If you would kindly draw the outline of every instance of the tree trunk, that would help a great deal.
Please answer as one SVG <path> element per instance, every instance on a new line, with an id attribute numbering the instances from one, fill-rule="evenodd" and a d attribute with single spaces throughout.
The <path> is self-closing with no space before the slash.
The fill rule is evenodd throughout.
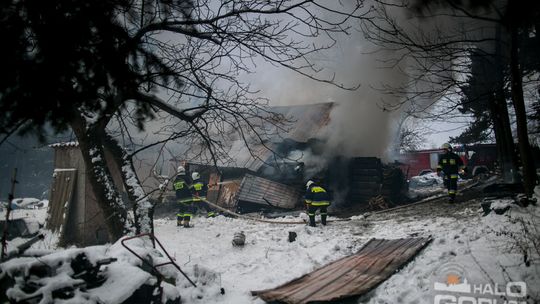
<path id="1" fill-rule="evenodd" d="M 506 101 L 504 97 L 504 93 L 502 90 L 498 90 L 489 102 L 491 115 L 496 141 L 498 155 L 498 159 L 501 171 L 502 177 L 505 183 L 514 183 L 519 181 L 517 161 L 514 148 L 515 146 L 511 132 L 511 127 L 508 114 L 508 110 L 506 105 Z"/>
<path id="2" fill-rule="evenodd" d="M 494 94 L 489 100 L 490 111 L 495 133 L 498 155 L 498 160 L 500 165 L 503 180 L 507 183 L 515 183 L 520 181 L 518 170 L 518 164 L 515 147 L 514 140 L 512 133 L 505 93 L 504 69 L 502 49 L 501 45 L 503 39 L 502 26 L 499 24 L 496 29 L 496 37 L 494 63 L 495 70 Z M 505 38 L 509 38 L 507 32 L 505 32 Z"/>
<path id="3" fill-rule="evenodd" d="M 85 164 L 86 168 L 86 177 L 91 186 L 98 204 L 102 211 L 105 218 L 105 223 L 107 227 L 110 240 L 114 242 L 131 230 L 127 221 L 127 209 L 118 192 L 114 183 L 106 162 L 103 144 L 104 132 L 103 128 L 87 126 L 84 118 L 78 117 L 71 122 L 71 126 L 78 140 Z"/>
<path id="4" fill-rule="evenodd" d="M 512 95 L 512 100 L 516 115 L 517 131 L 519 148 L 521 159 L 523 177 L 525 192 L 527 196 L 532 196 L 536 182 L 536 169 L 532 155 L 528 136 L 526 110 L 525 107 L 522 83 L 522 75 L 519 63 L 518 34 L 518 28 L 516 25 L 516 20 L 510 26 L 511 35 L 510 52 L 511 87 Z M 518 18 L 518 16 L 514 16 L 514 18 Z"/>
<path id="5" fill-rule="evenodd" d="M 141 184 L 129 155 L 126 152 L 115 139 L 114 139 L 108 135 L 105 137 L 108 151 L 112 154 L 113 158 L 121 172 L 123 184 L 125 188 L 133 210 L 135 231 L 137 234 L 144 233 L 153 233 L 153 205 L 149 200 Z"/>

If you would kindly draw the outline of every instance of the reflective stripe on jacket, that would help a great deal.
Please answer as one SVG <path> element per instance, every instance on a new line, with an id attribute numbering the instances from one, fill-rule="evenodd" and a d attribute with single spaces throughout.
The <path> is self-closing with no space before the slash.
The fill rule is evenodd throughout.
<path id="1" fill-rule="evenodd" d="M 186 179 L 185 176 L 177 176 L 174 181 L 173 184 L 173 188 L 175 191 L 176 197 L 178 201 L 178 202 L 185 203 L 190 203 L 192 199 L 192 195 L 190 190 Z"/>
<path id="2" fill-rule="evenodd" d="M 190 186 L 192 187 L 191 188 L 193 199 L 194 202 L 198 202 L 204 200 L 202 199 L 206 199 L 207 191 L 207 186 L 203 183 L 199 181 Z"/>
<path id="3" fill-rule="evenodd" d="M 464 166 L 462 159 L 456 154 L 452 152 L 449 152 L 439 156 L 438 169 L 443 171 L 445 175 L 450 176 L 454 174 L 458 175 L 459 170 Z"/>
<path id="4" fill-rule="evenodd" d="M 328 194 L 325 189 L 320 186 L 316 185 L 311 185 L 307 190 L 305 196 L 305 202 L 313 206 L 323 206 L 330 205 L 330 198 Z"/>

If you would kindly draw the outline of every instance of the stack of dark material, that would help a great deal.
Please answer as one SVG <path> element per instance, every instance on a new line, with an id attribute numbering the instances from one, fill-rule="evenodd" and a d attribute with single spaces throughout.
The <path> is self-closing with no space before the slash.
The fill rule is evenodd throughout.
<path id="1" fill-rule="evenodd" d="M 351 159 L 349 163 L 349 189 L 347 197 L 347 202 L 358 203 L 367 203 L 371 198 L 380 194 L 381 186 L 383 179 L 383 167 L 380 159 L 375 157 L 360 157 Z"/>
<path id="2" fill-rule="evenodd" d="M 383 171 L 383 175 L 381 189 L 381 195 L 382 195 L 393 203 L 398 204 L 402 203 L 406 200 L 407 184 L 405 175 L 402 171 L 398 166 L 393 166 L 389 165 L 384 167 Z"/>

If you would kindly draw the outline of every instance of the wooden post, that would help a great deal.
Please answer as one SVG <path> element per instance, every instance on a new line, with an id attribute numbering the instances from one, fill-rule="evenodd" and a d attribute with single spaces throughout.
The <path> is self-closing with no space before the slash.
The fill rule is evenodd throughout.
<path id="1" fill-rule="evenodd" d="M 7 207 L 6 218 L 4 226 L 4 229 L 1 242 L 2 242 L 2 250 L 1 255 L 2 261 L 6 256 L 7 252 L 7 241 L 9 226 L 9 216 L 10 218 L 12 199 L 13 201 L 14 197 L 15 184 L 18 183 L 16 179 L 17 172 L 17 168 L 15 168 L 13 172 L 13 175 L 11 181 L 11 188 L 10 192 L 8 196 L 8 202 Z"/>

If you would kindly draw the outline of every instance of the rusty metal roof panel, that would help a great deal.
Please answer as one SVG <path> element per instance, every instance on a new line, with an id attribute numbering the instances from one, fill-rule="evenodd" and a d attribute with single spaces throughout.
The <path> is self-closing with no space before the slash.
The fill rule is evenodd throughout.
<path id="1" fill-rule="evenodd" d="M 276 207 L 289 209 L 293 209 L 300 198 L 302 194 L 300 190 L 290 186 L 252 175 L 246 174 L 238 191 L 237 200 L 268 206 L 269 204 Z"/>
<path id="2" fill-rule="evenodd" d="M 291 281 L 273 289 L 253 291 L 252 294 L 268 302 L 275 301 L 292 304 L 299 304 L 317 302 L 335 301 L 364 294 L 388 278 L 415 256 L 430 242 L 431 238 L 412 238 L 388 240 L 384 239 L 371 239 L 354 255 L 340 259 L 301 277 Z"/>

